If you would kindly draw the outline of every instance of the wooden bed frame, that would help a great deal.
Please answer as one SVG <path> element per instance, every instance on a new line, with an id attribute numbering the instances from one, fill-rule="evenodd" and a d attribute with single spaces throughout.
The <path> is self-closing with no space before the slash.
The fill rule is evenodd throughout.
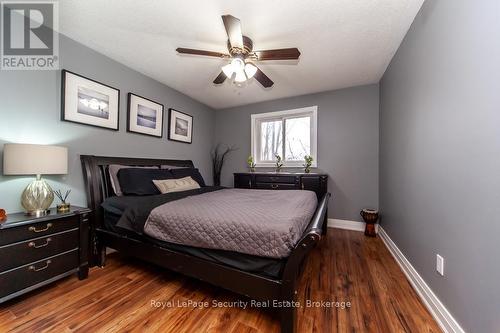
<path id="1" fill-rule="evenodd" d="M 166 165 L 182 167 L 194 167 L 191 160 L 150 159 L 138 158 L 106 157 L 82 155 L 81 159 L 85 184 L 88 207 L 93 210 L 90 222 L 90 233 L 89 262 L 90 266 L 103 266 L 105 259 L 105 248 L 109 247 L 130 256 L 135 257 L 171 270 L 212 284 L 259 301 L 295 301 L 296 295 L 296 282 L 298 278 L 302 262 L 309 252 L 320 240 L 321 236 L 326 230 L 325 226 L 327 218 L 326 214 L 330 193 L 325 194 L 319 202 L 316 210 L 310 222 L 301 238 L 287 259 L 280 279 L 266 277 L 202 259 L 169 249 L 146 243 L 104 229 L 103 210 L 100 204 L 108 197 L 114 195 L 107 170 L 108 165 L 113 164 L 136 166 L 153 166 Z M 284 307 L 279 308 L 282 333 L 295 333 L 296 312 L 294 307 Z"/>

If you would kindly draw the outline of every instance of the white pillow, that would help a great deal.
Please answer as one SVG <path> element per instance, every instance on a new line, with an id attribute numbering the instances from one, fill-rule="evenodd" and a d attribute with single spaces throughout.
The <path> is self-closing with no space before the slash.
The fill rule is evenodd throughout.
<path id="1" fill-rule="evenodd" d="M 153 181 L 154 184 L 162 194 L 176 192 L 191 190 L 200 188 L 200 185 L 195 181 L 194 181 L 192 177 L 188 176 L 183 178 L 176 179 L 154 180 Z"/>

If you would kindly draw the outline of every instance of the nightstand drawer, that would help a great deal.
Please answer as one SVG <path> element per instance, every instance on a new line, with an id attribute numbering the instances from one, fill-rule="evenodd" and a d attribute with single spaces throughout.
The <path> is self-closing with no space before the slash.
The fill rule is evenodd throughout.
<path id="1" fill-rule="evenodd" d="M 256 182 L 269 183 L 282 183 L 295 184 L 296 182 L 296 177 L 292 175 L 256 175 Z M 298 183 L 298 178 L 297 181 Z"/>
<path id="2" fill-rule="evenodd" d="M 79 247 L 79 233 L 78 229 L 74 229 L 62 232 L 15 243 L 3 246 L 0 246 L 0 272 L 10 269 L 67 251 L 74 249 Z"/>
<path id="3" fill-rule="evenodd" d="M 46 281 L 70 271 L 77 271 L 78 267 L 78 250 L 75 250 L 67 252 L 25 265 L 15 269 L 0 273 L 0 300 L 4 297 L 15 293 L 22 290 Z"/>
<path id="4" fill-rule="evenodd" d="M 269 183 L 257 183 L 256 186 L 256 188 L 261 189 L 280 190 L 290 190 L 299 189 L 295 184 Z"/>
<path id="5" fill-rule="evenodd" d="M 79 226 L 79 221 L 77 216 L 72 216 L 70 217 L 54 219 L 49 221 L 34 223 L 24 226 L 14 227 L 6 229 L 2 231 L 2 236 L 0 239 L 0 246 L 34 238 L 48 235 L 76 228 Z"/>

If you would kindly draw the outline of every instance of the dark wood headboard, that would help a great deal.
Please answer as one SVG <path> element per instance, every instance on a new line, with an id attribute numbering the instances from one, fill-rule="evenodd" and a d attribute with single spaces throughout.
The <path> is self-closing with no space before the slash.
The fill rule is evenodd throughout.
<path id="1" fill-rule="evenodd" d="M 167 165 L 181 167 L 194 167 L 193 162 L 189 160 L 155 159 L 141 158 L 117 157 L 82 155 L 80 157 L 81 161 L 87 199 L 88 205 L 93 211 L 93 226 L 98 227 L 102 225 L 103 221 L 103 213 L 101 204 L 106 198 L 115 195 L 111 186 L 108 170 L 108 166 L 112 164 L 116 164 L 134 166 L 156 166 Z"/>

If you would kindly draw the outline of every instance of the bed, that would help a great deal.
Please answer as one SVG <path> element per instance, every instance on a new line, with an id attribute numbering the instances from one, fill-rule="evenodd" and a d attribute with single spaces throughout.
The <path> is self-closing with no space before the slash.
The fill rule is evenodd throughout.
<path id="1" fill-rule="evenodd" d="M 285 210 L 291 211 L 290 207 L 299 206 L 298 210 L 282 221 L 278 221 L 284 213 L 269 214 L 253 195 L 258 192 L 260 197 L 265 197 L 263 190 L 239 190 L 208 187 L 174 194 L 151 197 L 115 196 L 108 171 L 109 165 L 119 164 L 134 167 L 158 167 L 165 165 L 180 168 L 195 168 L 191 160 L 179 160 L 129 158 L 82 155 L 81 160 L 89 208 L 93 210 L 90 226 L 90 240 L 89 261 L 91 266 L 105 264 L 105 249 L 109 247 L 125 254 L 212 284 L 259 301 L 295 301 L 296 283 L 302 263 L 312 248 L 317 245 L 325 229 L 329 192 L 314 202 L 314 206 L 309 213 L 310 204 L 301 208 L 300 203 L 309 199 L 304 190 L 295 202 L 288 202 L 289 207 L 283 206 Z M 295 307 L 283 307 L 279 309 L 282 333 L 295 332 Z M 192 232 L 201 226 L 215 231 L 225 230 L 221 235 Z M 231 242 L 231 238 L 241 234 L 245 231 L 248 241 Z M 160 220 L 165 215 L 173 220 L 166 224 L 176 229 L 161 230 L 166 226 Z M 267 229 L 266 219 L 273 219 L 274 228 Z M 206 207 L 230 207 L 234 208 L 210 210 Z M 240 214 L 241 226 L 234 222 Z M 246 219 L 257 222 L 254 228 Z M 215 246 L 209 243 L 216 238 Z M 270 243 L 274 246 L 266 248 Z"/>

